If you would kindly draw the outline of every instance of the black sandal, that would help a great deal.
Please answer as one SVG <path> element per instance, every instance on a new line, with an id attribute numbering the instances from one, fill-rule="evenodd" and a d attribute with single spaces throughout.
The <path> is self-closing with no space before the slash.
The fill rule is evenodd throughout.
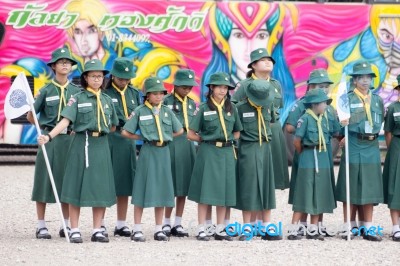
<path id="1" fill-rule="evenodd" d="M 189 237 L 189 234 L 182 229 L 184 228 L 180 225 L 176 225 L 178 226 L 174 226 L 171 230 L 171 235 L 178 237 Z M 180 228 L 183 230 L 178 230 L 176 229 Z"/>
<path id="2" fill-rule="evenodd" d="M 400 231 L 397 231 L 393 233 L 392 240 L 396 242 L 400 242 Z M 398 236 L 396 236 L 397 233 Z"/>
<path id="3" fill-rule="evenodd" d="M 49 233 L 47 228 L 45 227 L 41 228 L 40 228 L 36 230 L 36 238 L 39 239 L 51 239 L 51 235 Z M 41 231 L 46 231 L 46 233 L 41 233 Z"/>
<path id="4" fill-rule="evenodd" d="M 142 232 L 143 231 L 139 231 L 133 232 L 132 230 L 131 239 L 132 241 L 139 242 L 145 242 L 145 238 Z M 137 236 L 137 234 L 141 234 L 141 236 Z"/>
<path id="5" fill-rule="evenodd" d="M 109 241 L 108 237 L 107 237 L 103 234 L 104 233 L 100 231 L 95 233 L 94 233 L 91 238 L 92 243 L 93 242 L 108 243 Z"/>
<path id="6" fill-rule="evenodd" d="M 123 226 L 122 228 L 118 229 L 117 228 L 116 226 L 115 228 L 114 233 L 114 237 L 115 236 L 130 237 L 131 236 L 131 232 L 127 226 Z"/>
<path id="7" fill-rule="evenodd" d="M 169 237 L 171 234 L 171 226 L 168 224 L 166 224 L 162 226 L 162 230 L 167 237 Z"/>
<path id="8" fill-rule="evenodd" d="M 209 241 L 209 237 L 206 235 L 204 231 L 200 231 L 196 237 L 197 240 L 202 241 Z"/>
<path id="9" fill-rule="evenodd" d="M 155 233 L 154 236 L 154 240 L 159 241 L 168 241 L 169 239 L 169 238 L 164 231 L 159 231 Z"/>
<path id="10" fill-rule="evenodd" d="M 81 233 L 79 232 L 75 232 L 71 233 L 69 237 L 70 237 L 70 243 L 83 243 L 82 236 L 81 238 Z M 79 235 L 79 237 L 72 237 L 75 235 Z"/>

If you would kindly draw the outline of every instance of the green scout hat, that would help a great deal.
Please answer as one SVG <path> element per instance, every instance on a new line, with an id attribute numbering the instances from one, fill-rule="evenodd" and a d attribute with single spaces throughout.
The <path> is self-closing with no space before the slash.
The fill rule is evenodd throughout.
<path id="1" fill-rule="evenodd" d="M 104 74 L 105 75 L 109 73 L 109 71 L 105 69 L 102 63 L 99 59 L 93 59 L 91 60 L 86 62 L 84 66 L 84 72 L 82 72 L 81 76 L 90 71 L 102 71 Z"/>
<path id="2" fill-rule="evenodd" d="M 399 90 L 400 90 L 400 75 L 397 76 L 397 81 L 398 85 L 394 87 L 394 89 Z"/>
<path id="3" fill-rule="evenodd" d="M 164 88 L 163 83 L 159 78 L 153 77 L 149 77 L 151 78 L 147 78 L 144 83 L 144 90 L 146 94 L 150 92 L 162 92 L 165 94 L 167 94 L 167 90 Z"/>
<path id="4" fill-rule="evenodd" d="M 309 78 L 307 82 L 309 84 L 317 84 L 326 83 L 333 84 L 333 83 L 329 78 L 327 71 L 324 69 L 314 69 L 310 74 Z"/>
<path id="5" fill-rule="evenodd" d="M 253 50 L 250 55 L 250 61 L 252 61 L 248 64 L 248 68 L 252 68 L 251 65 L 255 62 L 261 59 L 262 58 L 270 58 L 273 63 L 274 64 L 275 64 L 275 60 L 271 57 L 265 48 L 258 48 L 260 49 Z"/>
<path id="6" fill-rule="evenodd" d="M 304 103 L 306 104 L 319 103 L 326 101 L 327 101 L 328 106 L 332 101 L 332 99 L 328 97 L 324 90 L 319 88 L 317 89 L 309 90 L 306 94 L 304 99 Z"/>
<path id="7" fill-rule="evenodd" d="M 72 63 L 72 65 L 76 65 L 77 63 L 72 57 L 70 52 L 69 49 L 65 48 L 60 48 L 52 52 L 51 60 L 46 64 L 49 66 L 50 66 L 54 63 L 60 59 L 67 59 L 71 61 Z"/>
<path id="8" fill-rule="evenodd" d="M 134 69 L 133 62 L 127 58 L 121 57 L 115 60 L 110 74 L 118 78 L 129 80 L 137 76 L 136 75 Z"/>
<path id="9" fill-rule="evenodd" d="M 223 72 L 218 72 L 211 75 L 207 84 L 205 85 L 208 87 L 210 87 L 210 85 L 227 85 L 229 90 L 232 90 L 236 87 L 230 83 L 230 79 L 229 75 Z"/>
<path id="10" fill-rule="evenodd" d="M 353 73 L 349 75 L 351 76 L 364 75 L 371 75 L 372 77 L 376 77 L 375 73 L 372 71 L 370 63 L 369 63 L 366 61 L 361 61 L 363 62 L 358 62 L 353 65 Z"/>
<path id="11" fill-rule="evenodd" d="M 193 70 L 187 69 L 179 69 L 175 74 L 173 85 L 180 86 L 196 86 L 200 85 L 195 81 L 195 75 Z"/>
<path id="12" fill-rule="evenodd" d="M 250 86 L 245 87 L 245 92 L 247 96 L 251 101 L 252 102 L 258 106 L 263 106 L 263 107 L 267 106 L 271 104 L 273 100 L 273 96 L 271 92 L 273 92 L 273 87 L 270 82 L 262 79 L 256 79 L 258 80 L 254 80 L 248 85 Z"/>

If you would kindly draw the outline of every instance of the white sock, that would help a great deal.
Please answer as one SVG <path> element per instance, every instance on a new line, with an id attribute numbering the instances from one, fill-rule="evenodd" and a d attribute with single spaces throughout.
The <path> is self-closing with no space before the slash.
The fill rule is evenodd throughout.
<path id="1" fill-rule="evenodd" d="M 263 224 L 263 220 L 256 220 L 256 224 L 258 225 L 259 224 Z"/>
<path id="2" fill-rule="evenodd" d="M 92 235 L 93 234 L 95 234 L 103 232 L 104 231 L 100 228 L 94 228 L 93 231 Z"/>
<path id="3" fill-rule="evenodd" d="M 46 223 L 45 220 L 38 220 L 37 227 L 38 229 L 46 227 Z"/>
<path id="4" fill-rule="evenodd" d="M 311 230 L 313 230 L 310 232 L 316 232 L 314 231 L 319 229 L 318 228 L 317 224 L 310 224 L 309 228 L 306 229 Z"/>
<path id="5" fill-rule="evenodd" d="M 392 231 L 393 235 L 394 233 L 400 231 L 400 228 L 398 223 L 397 225 L 393 225 Z"/>
<path id="6" fill-rule="evenodd" d="M 204 225 L 200 224 L 202 225 L 198 225 L 197 230 L 197 235 L 203 236 L 202 237 L 206 236 L 205 231 Z M 200 232 L 202 232 L 201 235 L 200 234 Z"/>
<path id="7" fill-rule="evenodd" d="M 365 226 L 367 228 L 365 225 L 365 222 L 364 221 L 360 221 L 358 222 L 359 226 L 360 227 Z"/>
<path id="8" fill-rule="evenodd" d="M 256 225 L 256 221 L 251 221 L 250 224 L 252 225 Z"/>
<path id="9" fill-rule="evenodd" d="M 105 220 L 103 218 L 101 221 L 101 226 L 104 226 L 105 228 Z"/>
<path id="10" fill-rule="evenodd" d="M 155 225 L 155 233 L 162 231 L 162 225 Z"/>
<path id="11" fill-rule="evenodd" d="M 171 223 L 170 218 L 164 218 L 164 223 L 162 224 L 166 225 L 170 225 Z"/>
<path id="12" fill-rule="evenodd" d="M 307 226 L 307 221 L 304 222 L 300 221 L 300 224 L 305 226 L 306 228 Z"/>
<path id="13" fill-rule="evenodd" d="M 226 235 L 226 232 L 223 230 L 220 229 L 225 227 L 225 225 L 223 224 L 218 224 L 217 227 L 218 231 L 217 229 L 216 234 L 220 235 L 224 235 L 222 236 Z"/>
<path id="14" fill-rule="evenodd" d="M 265 222 L 264 224 L 263 222 L 263 227 L 264 225 L 265 229 L 270 225 L 272 224 L 269 222 Z M 275 232 L 275 228 L 271 226 L 268 230 L 268 231 L 273 232 Z"/>
<path id="15" fill-rule="evenodd" d="M 79 229 L 80 228 L 72 228 L 71 230 L 71 234 L 75 232 L 80 232 Z M 77 234 L 73 235 L 72 234 L 71 238 L 75 238 L 80 236 Z"/>
<path id="16" fill-rule="evenodd" d="M 176 216 L 175 217 L 175 221 L 174 226 L 181 225 L 181 223 L 182 217 Z"/>
<path id="17" fill-rule="evenodd" d="M 319 228 L 323 227 L 322 222 L 318 222 L 318 228 Z"/>
<path id="18" fill-rule="evenodd" d="M 351 228 L 358 227 L 357 222 L 356 221 L 352 221 L 350 222 Z"/>
<path id="19" fill-rule="evenodd" d="M 365 222 L 363 223 L 365 228 L 367 229 L 365 230 L 370 230 L 368 229 L 372 226 L 372 222 Z"/>
<path id="20" fill-rule="evenodd" d="M 69 225 L 69 219 L 64 219 L 64 222 L 67 228 Z M 61 224 L 60 228 L 63 229 L 63 224 Z"/>
<path id="21" fill-rule="evenodd" d="M 398 224 L 400 224 L 400 218 L 398 218 Z"/>
<path id="22" fill-rule="evenodd" d="M 117 229 L 121 229 L 122 227 L 126 226 L 126 221 L 117 220 L 116 225 Z"/>
<path id="23" fill-rule="evenodd" d="M 134 230 L 134 232 L 141 231 L 142 231 L 142 227 L 141 224 L 134 224 L 133 232 Z"/>
<path id="24" fill-rule="evenodd" d="M 230 220 L 229 219 L 225 219 L 224 222 L 225 226 L 227 226 L 230 222 Z"/>
<path id="25" fill-rule="evenodd" d="M 212 219 L 208 219 L 210 220 L 206 220 L 206 224 L 209 225 L 213 224 L 212 223 Z"/>

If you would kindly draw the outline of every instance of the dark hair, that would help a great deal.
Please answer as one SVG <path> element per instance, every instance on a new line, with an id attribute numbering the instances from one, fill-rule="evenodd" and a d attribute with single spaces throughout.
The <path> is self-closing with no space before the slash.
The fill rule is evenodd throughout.
<path id="1" fill-rule="evenodd" d="M 113 76 L 110 74 L 109 78 L 105 86 L 105 90 L 106 89 L 112 86 L 112 80 Z"/>
<path id="2" fill-rule="evenodd" d="M 210 109 L 210 110 L 214 111 L 218 109 L 216 107 L 213 103 L 211 99 L 212 91 L 213 93 L 212 86 L 216 86 L 215 85 L 211 85 L 210 84 L 208 93 L 206 97 L 207 99 L 207 104 Z M 223 107 L 226 112 L 232 112 L 232 105 L 230 99 L 231 97 L 228 89 L 227 96 L 227 97 L 224 103 L 224 107 Z"/>
<path id="3" fill-rule="evenodd" d="M 178 111 L 179 113 L 179 108 L 178 110 L 175 94 L 176 94 L 175 90 L 177 86 L 175 85 L 174 84 L 174 89 L 173 94 L 174 98 L 173 96 L 173 108 L 172 110 L 177 113 Z"/>
<path id="4" fill-rule="evenodd" d="M 81 75 L 80 79 L 80 83 L 82 88 L 85 89 L 88 87 L 88 84 L 86 80 L 84 80 L 86 79 L 84 78 L 88 76 L 87 74 L 91 71 L 87 72 Z M 106 78 L 104 77 L 102 84 L 100 87 L 101 90 L 104 90 L 106 81 Z M 104 76 L 104 71 L 103 74 Z"/>
<path id="5" fill-rule="evenodd" d="M 246 78 L 250 78 L 254 73 L 254 69 L 249 70 L 246 74 Z"/>

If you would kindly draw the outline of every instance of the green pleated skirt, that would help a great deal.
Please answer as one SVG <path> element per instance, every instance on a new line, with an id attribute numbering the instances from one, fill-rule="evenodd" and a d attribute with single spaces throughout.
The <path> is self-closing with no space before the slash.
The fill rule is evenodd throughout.
<path id="1" fill-rule="evenodd" d="M 224 147 L 220 148 L 210 144 L 205 143 L 201 143 L 198 152 L 192 174 L 189 189 L 188 197 L 189 199 L 198 203 L 206 204 L 216 206 L 227 206 L 234 207 L 236 204 L 236 162 L 232 147 Z"/>
<path id="2" fill-rule="evenodd" d="M 318 162 L 318 173 L 316 169 L 315 155 L 313 149 L 304 149 L 299 156 L 298 165 L 297 179 L 295 184 L 295 188 L 293 196 L 293 211 L 305 213 L 313 215 L 318 215 L 324 213 L 332 213 L 336 206 L 334 195 L 334 191 L 332 187 L 331 168 L 328 152 L 320 152 L 317 150 L 316 154 Z"/>
<path id="3" fill-rule="evenodd" d="M 195 148 L 193 142 L 187 140 L 187 136 L 185 132 L 184 134 L 174 138 L 173 142 L 169 146 L 171 158 L 171 167 L 174 190 L 174 196 L 187 196 L 188 194 L 189 187 L 196 154 Z"/>
<path id="4" fill-rule="evenodd" d="M 356 136 L 349 134 L 348 138 L 349 142 L 349 170 L 350 192 L 350 203 L 358 205 L 383 203 L 383 189 L 381 165 L 379 145 L 378 139 L 373 141 L 363 140 L 359 140 Z M 340 165 L 338 179 L 335 194 L 337 201 L 346 202 L 346 180 L 345 157 L 345 153 L 343 149 Z"/>
<path id="5" fill-rule="evenodd" d="M 61 195 L 65 168 L 66 165 L 67 153 L 73 137 L 69 135 L 60 134 L 45 145 L 56 188 L 59 199 Z M 42 147 L 39 145 L 35 163 L 35 168 L 34 181 L 31 200 L 39 202 L 52 203 L 56 202 L 44 157 Z M 47 134 L 49 131 L 43 131 L 43 134 Z"/>
<path id="6" fill-rule="evenodd" d="M 385 160 L 383 175 L 384 202 L 387 204 L 390 209 L 400 210 L 400 137 L 392 137 L 392 138 Z"/>
<path id="7" fill-rule="evenodd" d="M 131 203 L 142 208 L 155 207 L 174 207 L 174 193 L 172 176 L 171 171 L 171 165 L 170 152 L 168 146 L 162 147 L 153 146 L 147 143 L 144 143 L 141 149 L 137 163 L 136 173 L 133 185 L 132 198 Z"/>
<path id="8" fill-rule="evenodd" d="M 295 149 L 292 161 L 292 167 L 290 181 L 290 187 L 289 191 L 288 202 L 289 204 L 293 204 L 293 196 L 295 191 L 297 176 L 299 160 L 299 156 L 296 150 Z"/>
<path id="9" fill-rule="evenodd" d="M 85 150 L 86 140 L 86 134 L 74 134 L 72 142 L 68 154 L 65 173 L 63 183 L 63 188 L 61 196 L 62 201 L 76 206 L 85 207 L 110 207 L 116 203 L 116 197 L 114 179 L 111 157 L 108 140 L 108 136 L 96 137 L 88 137 L 87 147 L 88 151 L 87 156 L 89 164 L 86 168 Z"/>
<path id="10" fill-rule="evenodd" d="M 238 169 L 237 174 L 238 178 L 237 185 L 237 203 L 236 208 L 248 211 L 259 211 L 277 208 L 276 207 L 275 196 L 275 183 L 271 151 L 269 142 L 263 142 L 261 147 L 259 142 L 250 142 L 240 141 L 238 157 Z"/>
<path id="11" fill-rule="evenodd" d="M 113 168 L 115 185 L 116 195 L 119 196 L 129 196 L 132 194 L 133 184 L 134 177 L 136 169 L 136 141 L 123 137 L 119 131 L 108 134 L 109 144 Z"/>
<path id="12" fill-rule="evenodd" d="M 286 142 L 285 137 L 282 130 L 281 125 L 279 122 L 271 124 L 272 137 L 271 144 L 271 151 L 274 156 L 272 158 L 274 167 L 275 189 L 284 189 L 289 188 L 290 184 L 289 182 L 288 161 L 286 150 Z"/>

